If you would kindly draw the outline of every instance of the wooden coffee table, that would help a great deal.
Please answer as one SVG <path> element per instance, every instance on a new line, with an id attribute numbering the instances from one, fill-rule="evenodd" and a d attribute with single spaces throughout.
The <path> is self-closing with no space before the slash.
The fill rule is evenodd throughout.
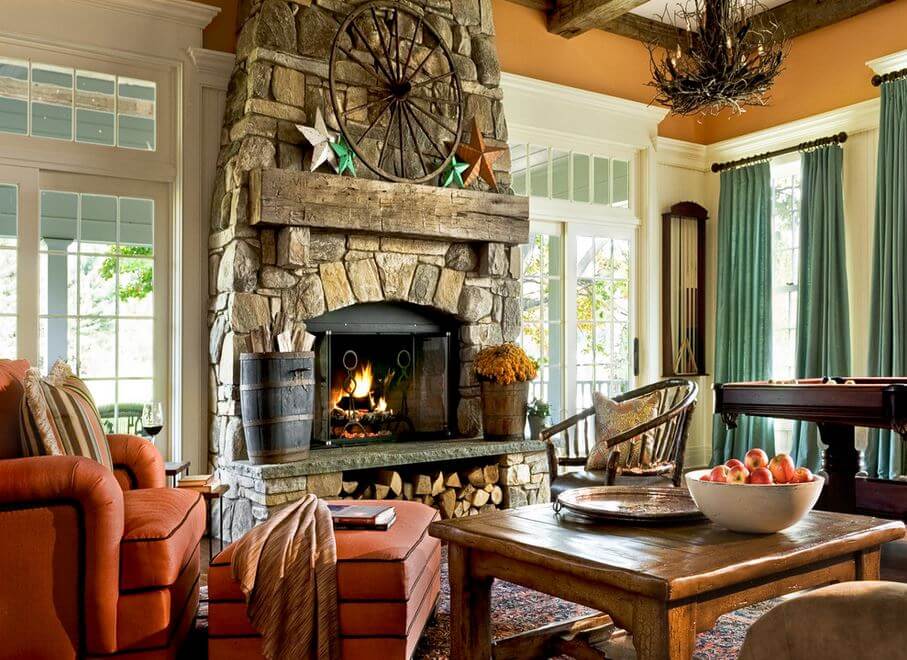
<path id="1" fill-rule="evenodd" d="M 867 517 L 815 511 L 794 527 L 773 535 L 748 535 L 730 532 L 708 522 L 663 526 L 645 526 L 583 523 L 556 513 L 546 504 L 433 523 L 429 533 L 449 542 L 452 660 L 543 658 L 564 653 L 578 657 L 593 657 L 594 649 L 580 638 L 596 641 L 595 633 L 610 623 L 630 632 L 640 660 L 691 659 L 697 633 L 711 628 L 720 614 L 802 589 L 842 581 L 879 579 L 880 545 L 905 536 L 904 523 Z M 493 643 L 491 633 L 490 590 L 495 577 L 596 609 L 603 614 L 526 633 Z"/>

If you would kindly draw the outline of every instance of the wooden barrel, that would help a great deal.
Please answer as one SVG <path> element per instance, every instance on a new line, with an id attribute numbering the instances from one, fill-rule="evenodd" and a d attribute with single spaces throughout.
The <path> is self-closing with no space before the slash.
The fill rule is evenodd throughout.
<path id="1" fill-rule="evenodd" d="M 308 458 L 312 433 L 314 389 L 314 352 L 300 352 L 296 353 L 245 353 L 240 355 L 240 394 L 242 419 L 249 459 L 254 464 L 285 463 Z"/>
<path id="2" fill-rule="evenodd" d="M 524 431 L 527 415 L 527 408 L 529 385 L 528 381 L 506 385 L 488 382 L 482 382 L 482 414 L 484 437 L 489 440 L 524 440 Z"/>

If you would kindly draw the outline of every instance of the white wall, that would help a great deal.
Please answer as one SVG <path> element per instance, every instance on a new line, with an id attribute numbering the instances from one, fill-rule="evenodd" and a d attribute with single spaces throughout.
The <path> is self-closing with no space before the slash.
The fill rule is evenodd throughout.
<path id="1" fill-rule="evenodd" d="M 707 240 L 711 241 L 716 225 L 717 205 L 713 204 L 707 188 L 711 175 L 706 172 L 706 147 L 660 138 L 658 142 L 658 163 L 656 175 L 657 214 L 669 212 L 670 207 L 679 202 L 692 201 L 705 207 L 710 212 L 706 226 Z M 711 377 L 705 376 L 694 379 L 700 388 L 699 400 L 689 431 L 685 461 L 687 469 L 707 465 L 711 453 L 710 426 L 709 421 L 712 406 L 711 387 Z M 657 321 L 659 325 L 658 342 L 647 349 L 657 352 L 659 365 L 661 361 L 661 321 L 660 312 L 662 303 L 660 295 L 657 302 L 659 313 Z M 709 374 L 713 353 L 712 334 L 707 324 L 706 370 Z M 706 289 L 707 300 L 713 295 L 714 278 L 707 278 Z M 657 250 L 660 258 L 661 250 L 661 241 L 659 236 Z M 715 272 L 707 264 L 707 273 Z M 712 315 L 707 314 L 709 322 Z"/>

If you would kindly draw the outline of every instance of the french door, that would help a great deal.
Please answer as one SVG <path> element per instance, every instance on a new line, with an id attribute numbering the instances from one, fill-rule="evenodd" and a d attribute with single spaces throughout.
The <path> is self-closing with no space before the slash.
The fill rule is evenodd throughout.
<path id="1" fill-rule="evenodd" d="M 636 333 L 635 305 L 635 228 L 600 224 L 533 222 L 529 246 L 524 247 L 522 344 L 529 354 L 540 362 L 539 377 L 532 387 L 532 395 L 550 403 L 554 419 L 559 420 L 591 406 L 593 392 L 599 391 L 612 396 L 632 388 L 635 382 L 633 352 Z"/>
<path id="2" fill-rule="evenodd" d="M 169 192 L 165 184 L 1 166 L 0 171 L 0 357 L 25 357 L 45 373 L 57 359 L 66 360 L 90 388 L 108 432 L 135 432 L 143 404 L 152 400 L 169 401 L 168 382 L 169 226 Z M 164 433 L 156 440 L 166 452 L 168 437 Z"/>

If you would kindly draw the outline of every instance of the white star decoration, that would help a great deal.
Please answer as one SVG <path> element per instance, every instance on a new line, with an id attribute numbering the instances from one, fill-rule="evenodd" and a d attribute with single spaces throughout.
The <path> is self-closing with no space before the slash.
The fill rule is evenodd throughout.
<path id="1" fill-rule="evenodd" d="M 337 134 L 327 129 L 320 108 L 316 112 L 314 126 L 305 126 L 297 124 L 297 128 L 311 147 L 311 153 L 306 154 L 305 165 L 309 170 L 314 172 L 322 165 L 326 163 L 332 166 L 336 172 L 339 164 L 337 157 L 330 144 L 337 140 Z"/>

